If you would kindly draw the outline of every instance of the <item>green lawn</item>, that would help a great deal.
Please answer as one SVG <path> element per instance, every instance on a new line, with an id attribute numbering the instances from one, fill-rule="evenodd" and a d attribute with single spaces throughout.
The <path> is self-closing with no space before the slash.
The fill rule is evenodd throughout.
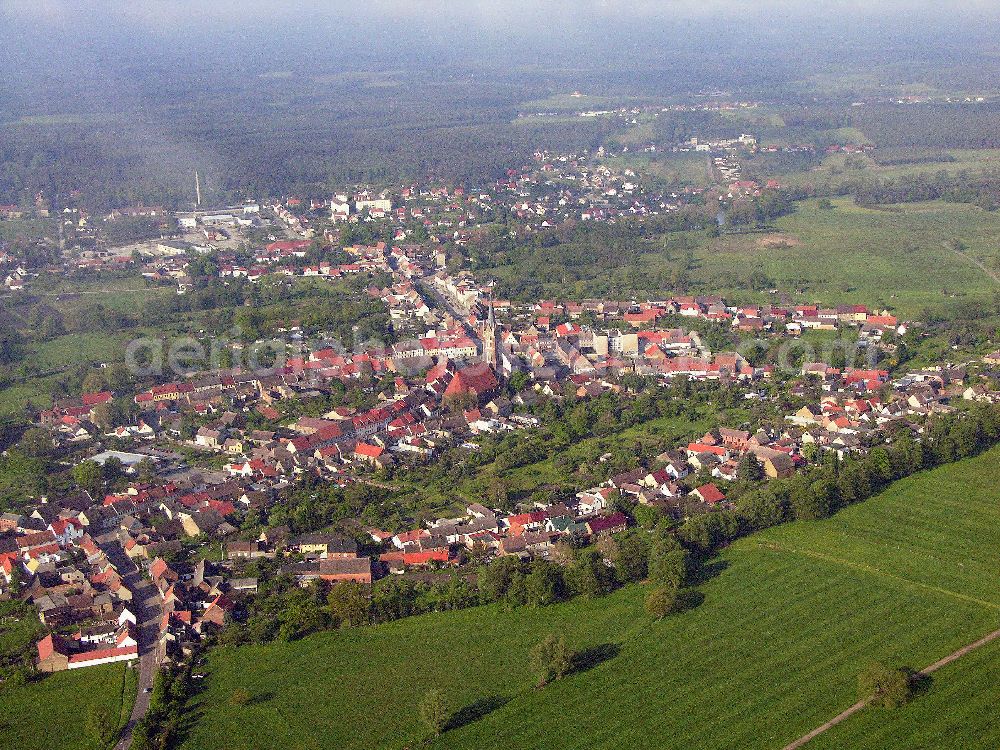
<path id="1" fill-rule="evenodd" d="M 868 709 L 819 737 L 808 746 L 810 750 L 962 750 L 1000 747 L 1000 723 L 994 720 L 1000 700 L 1000 685 L 996 678 L 1000 663 L 1000 643 L 995 642 L 974 652 L 934 674 L 929 692 L 905 707 L 892 711 Z"/>
<path id="2" fill-rule="evenodd" d="M 129 688 L 134 694 L 135 680 L 126 680 L 126 667 L 120 663 L 51 674 L 23 687 L 4 691 L 0 700 L 0 747 L 22 750 L 92 750 L 95 746 L 92 739 L 86 733 L 87 718 L 95 706 L 104 706 L 115 721 L 122 715 L 123 696 L 130 707 L 135 695 L 127 695 Z"/>
<path id="3" fill-rule="evenodd" d="M 966 254 L 996 269 L 1000 260 L 995 238 L 1000 234 L 1000 216 L 969 205 L 939 202 L 908 204 L 888 210 L 875 210 L 858 207 L 849 199 L 838 199 L 833 210 L 819 209 L 815 201 L 800 202 L 795 213 L 777 220 L 776 229 L 788 237 L 788 247 L 766 247 L 761 235 L 724 236 L 703 245 L 696 253 L 695 278 L 707 286 L 714 281 L 713 291 L 746 298 L 747 279 L 753 271 L 762 272 L 774 286 L 797 302 L 818 301 L 828 304 L 852 303 L 881 304 L 899 311 L 904 317 L 918 317 L 928 308 L 940 311 L 964 302 L 991 300 L 999 285 L 968 260 L 943 247 L 944 242 L 958 238 L 966 247 Z M 762 291 L 755 296 L 768 299 Z"/>
<path id="4" fill-rule="evenodd" d="M 643 586 L 631 586 L 601 600 L 578 600 L 548 608 L 507 611 L 494 607 L 423 616 L 372 628 L 317 635 L 298 643 L 220 650 L 212 655 L 206 689 L 190 706 L 194 722 L 182 747 L 192 750 L 328 746 L 360 748 L 413 746 L 422 736 L 416 707 L 426 689 L 440 688 L 464 720 L 433 746 L 481 748 L 602 748 L 641 747 L 725 749 L 777 748 L 831 717 L 855 700 L 856 673 L 872 658 L 921 668 L 1000 624 L 1000 594 L 990 589 L 1000 558 L 1000 508 L 991 489 L 1000 481 L 1000 451 L 905 480 L 884 494 L 824 522 L 794 524 L 734 543 L 715 563 L 716 576 L 702 586 L 703 604 L 654 625 L 642 611 Z M 562 632 L 577 649 L 599 648 L 613 656 L 540 691 L 533 689 L 527 653 L 550 631 Z M 238 686 L 251 692 L 255 699 L 243 707 L 230 705 L 229 697 Z M 935 698 L 933 691 L 907 711 Z"/>
<path id="5" fill-rule="evenodd" d="M 121 362 L 125 355 L 125 343 L 136 336 L 117 333 L 97 332 L 69 334 L 32 346 L 32 362 L 43 371 L 74 364 L 96 362 Z"/>

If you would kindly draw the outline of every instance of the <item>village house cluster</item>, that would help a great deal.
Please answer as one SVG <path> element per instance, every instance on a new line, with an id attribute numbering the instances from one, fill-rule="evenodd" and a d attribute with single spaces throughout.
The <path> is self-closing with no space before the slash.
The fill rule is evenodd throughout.
<path id="1" fill-rule="evenodd" d="M 812 331 L 844 331 L 868 350 L 890 355 L 910 325 L 888 312 L 857 304 L 734 304 L 717 295 L 667 295 L 660 299 L 504 300 L 470 271 L 457 269 L 445 246 L 467 244 L 499 211 L 508 212 L 527 232 L 576 221 L 616 221 L 619 217 L 657 215 L 713 198 L 733 200 L 780 187 L 742 179 L 738 155 L 772 148 L 747 135 L 734 139 L 645 145 L 636 149 L 704 152 L 718 183 L 712 194 L 697 186 L 670 191 L 646 187 L 639 175 L 604 151 L 564 154 L 538 151 L 531 162 L 484 189 L 408 186 L 390 193 L 361 188 L 324 198 L 299 198 L 172 214 L 159 207 L 135 206 L 100 219 L 163 221 L 166 237 L 145 242 L 135 252 L 96 247 L 76 254 L 70 267 L 99 271 L 139 262 L 144 277 L 192 290 L 190 268 L 200 254 L 211 259 L 223 284 L 299 278 L 363 279 L 359 293 L 382 304 L 394 337 L 389 341 L 353 342 L 309 341 L 293 320 L 281 363 L 264 371 L 241 366 L 186 375 L 169 373 L 141 380 L 136 392 L 89 392 L 41 411 L 37 422 L 74 463 L 118 467 L 123 478 L 114 492 L 95 496 L 86 491 L 27 502 L 19 512 L 0 515 L 0 594 L 16 592 L 32 602 L 49 633 L 36 645 L 39 669 L 53 671 L 139 658 L 139 588 L 152 587 L 157 654 L 182 654 L 233 617 L 242 597 L 255 594 L 258 580 L 240 572 L 254 560 L 273 560 L 298 582 L 374 584 L 379 578 L 500 555 L 549 557 L 563 540 L 590 544 L 633 523 L 622 504 L 646 506 L 677 520 L 730 507 L 727 488 L 749 464 L 764 481 L 789 477 L 824 452 L 861 456 L 879 443 L 885 430 L 902 426 L 920 435 L 926 416 L 954 410 L 953 400 L 997 401 L 992 379 L 947 366 L 891 378 L 886 369 L 808 362 L 798 365 L 787 394 L 804 405 L 761 430 L 720 424 L 657 455 L 639 456 L 638 466 L 555 501 L 525 501 L 515 510 L 493 507 L 484 499 L 402 531 L 355 524 L 367 537 L 354 538 L 325 530 L 295 535 L 282 525 L 244 533 L 245 519 L 265 515 L 304 480 L 345 487 L 361 483 L 377 487 L 396 469 L 431 463 L 447 452 L 479 452 L 485 436 L 534 430 L 541 425 L 531 409 L 549 399 L 587 401 L 609 393 L 627 398 L 631 375 L 666 385 L 670 380 L 719 381 L 740 388 L 747 401 L 766 401 L 776 368 L 755 362 L 735 341 L 793 342 Z M 340 233 L 376 222 L 391 222 L 393 240 L 333 248 Z M 0 259 L 7 288 L 20 290 L 31 275 L 7 252 Z M 65 209 L 64 219 L 85 235 L 94 222 L 82 209 Z M 210 546 L 222 554 L 211 563 L 200 553 Z M 714 333 L 733 345 L 713 348 Z M 999 352 L 984 367 L 1000 364 Z"/>
<path id="2" fill-rule="evenodd" d="M 157 648 L 165 655 L 185 652 L 206 633 L 225 624 L 240 597 L 256 591 L 256 580 L 238 576 L 238 562 L 273 557 L 298 581 L 371 583 L 379 577 L 421 568 L 458 565 L 471 554 L 549 556 L 562 538 L 584 543 L 621 530 L 631 522 L 615 498 L 646 505 L 676 519 L 729 507 L 725 486 L 738 479 L 741 465 L 752 459 L 765 479 L 789 477 L 820 451 L 860 455 L 879 443 L 881 431 L 902 425 L 919 434 L 926 415 L 953 410 L 952 399 L 994 400 L 989 380 L 974 381 L 964 368 L 922 369 L 891 381 L 888 372 L 805 362 L 790 395 L 813 401 L 785 416 L 785 424 L 751 432 L 721 425 L 569 498 L 527 505 L 508 513 L 473 502 L 461 516 L 440 518 L 398 534 L 369 527 L 365 531 L 380 548 L 376 555 L 362 554 L 355 540 L 324 532 L 295 536 L 278 527 L 247 540 L 239 529 L 248 514 L 268 511 L 304 475 L 345 486 L 397 464 L 429 462 L 446 449 L 476 450 L 477 435 L 537 427 L 528 407 L 542 398 L 594 398 L 606 392 L 622 393 L 621 375 L 634 374 L 660 378 L 718 379 L 743 384 L 749 397 L 765 398 L 760 384 L 774 374 L 770 367 L 754 367 L 736 352 L 711 352 L 695 325 L 708 324 L 766 337 L 798 337 L 803 329 L 853 327 L 874 346 L 905 329 L 893 316 L 858 305 L 831 307 L 730 306 L 721 297 L 678 297 L 646 302 L 587 300 L 520 305 L 496 299 L 468 273 L 449 273 L 430 250 L 379 246 L 350 250 L 367 271 L 390 274 L 392 285 L 367 291 L 385 301 L 395 320 L 425 330 L 412 340 L 353 353 L 327 348 L 305 349 L 274 371 L 217 371 L 154 384 L 134 394 L 91 392 L 43 411 L 38 419 L 57 443 L 100 465 L 117 462 L 130 482 L 119 492 L 95 499 L 85 492 L 30 504 L 20 513 L 0 517 L 0 582 L 9 589 L 18 580 L 50 632 L 38 645 L 38 667 L 51 671 L 137 658 L 135 581 L 146 581 L 156 589 Z M 326 394 L 333 382 L 371 394 L 375 406 L 334 408 L 319 416 L 296 415 L 295 405 Z M 184 550 L 219 539 L 223 562 L 184 561 Z M 122 400 L 133 402 L 128 423 L 107 423 L 109 407 Z M 216 461 L 212 470 L 191 466 L 179 448 Z M 511 394 L 500 385 L 517 372 L 525 376 L 523 389 Z M 278 259 L 296 247 L 264 249 Z"/>

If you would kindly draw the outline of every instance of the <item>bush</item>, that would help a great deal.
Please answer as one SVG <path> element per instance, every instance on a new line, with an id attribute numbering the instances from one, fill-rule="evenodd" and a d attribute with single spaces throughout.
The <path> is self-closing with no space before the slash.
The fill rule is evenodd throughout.
<path id="1" fill-rule="evenodd" d="M 675 612 L 679 609 L 679 589 L 673 586 L 660 586 L 651 590 L 645 600 L 645 608 L 648 614 L 655 620 L 659 620 L 666 616 Z"/>
<path id="2" fill-rule="evenodd" d="M 444 695 L 438 689 L 432 689 L 426 693 L 420 704 L 419 709 L 421 719 L 433 737 L 440 736 L 447 724 L 449 717 L 449 709 Z"/>
<path id="3" fill-rule="evenodd" d="M 657 585 L 678 589 L 687 584 L 690 574 L 689 552 L 676 544 L 671 537 L 655 541 L 650 555 L 648 573 L 650 580 Z"/>
<path id="4" fill-rule="evenodd" d="M 564 637 L 550 634 L 531 651 L 532 669 L 538 674 L 538 687 L 542 687 L 551 682 L 562 678 L 572 670 L 575 653 L 567 646 Z"/>
<path id="5" fill-rule="evenodd" d="M 912 696 L 912 685 L 909 672 L 903 669 L 893 669 L 881 662 L 873 662 L 858 676 L 859 695 L 861 699 L 872 697 L 872 705 L 887 708 L 896 708 L 908 702 Z"/>

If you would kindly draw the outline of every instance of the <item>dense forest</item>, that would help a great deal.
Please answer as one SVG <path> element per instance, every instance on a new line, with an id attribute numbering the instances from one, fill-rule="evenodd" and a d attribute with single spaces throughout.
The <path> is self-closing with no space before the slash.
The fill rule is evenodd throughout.
<path id="1" fill-rule="evenodd" d="M 1000 143 L 997 104 L 850 107 L 854 92 L 802 82 L 802 77 L 825 69 L 819 57 L 781 62 L 763 49 L 745 49 L 717 61 L 682 45 L 663 56 L 652 47 L 624 54 L 604 28 L 595 40 L 608 58 L 595 64 L 594 49 L 561 49 L 548 66 L 534 56 L 526 66 L 467 39 L 463 48 L 408 54 L 393 43 L 376 62 L 371 39 L 364 39 L 364 53 L 335 59 L 325 54 L 330 41 L 301 38 L 283 48 L 275 40 L 238 58 L 224 45 L 194 52 L 190 40 L 181 40 L 175 49 L 157 49 L 153 60 L 136 59 L 129 50 L 113 45 L 93 68 L 53 76 L 61 50 L 55 50 L 51 64 L 36 54 L 7 62 L 21 74 L 0 86 L 0 203 L 28 203 L 39 190 L 60 204 L 76 190 L 85 207 L 98 210 L 141 202 L 177 208 L 193 202 L 193 172 L 198 169 L 208 202 L 230 202 L 249 195 L 261 200 L 282 195 L 323 193 L 343 184 L 437 181 L 469 185 L 483 184 L 524 163 L 536 149 L 574 150 L 595 147 L 625 134 L 613 118 L 518 118 L 526 104 L 579 89 L 612 105 L 699 103 L 711 97 L 764 102 L 767 107 L 731 115 L 700 108 L 662 113 L 652 124 L 651 137 L 660 142 L 731 137 L 749 130 L 762 139 L 823 146 L 836 141 L 836 130 L 853 125 L 881 146 L 978 147 Z M 847 67 L 890 77 L 900 52 L 868 49 Z M 941 66 L 909 66 L 916 78 L 940 71 Z M 975 66 L 972 54 L 963 70 Z M 636 65 L 636 53 L 648 62 Z"/>
<path id="2" fill-rule="evenodd" d="M 852 123 L 881 148 L 902 147 L 933 149 L 950 148 L 1000 148 L 1000 104 L 993 102 L 979 103 L 927 103 L 916 105 L 869 105 L 857 108 L 852 117 Z"/>
<path id="3" fill-rule="evenodd" d="M 891 180 L 863 181 L 853 187 L 852 192 L 858 204 L 871 206 L 942 199 L 958 203 L 972 203 L 988 210 L 1000 209 L 1000 173 L 991 171 L 973 175 L 963 171 L 953 175 L 943 171 L 933 173 L 923 173 Z"/>
<path id="4" fill-rule="evenodd" d="M 249 195 L 261 200 L 289 194 L 317 194 L 351 183 L 399 183 L 407 181 L 441 181 L 454 184 L 485 184 L 503 176 L 508 168 L 526 163 L 536 149 L 596 149 L 608 134 L 609 121 L 594 119 L 537 123 L 516 122 L 517 103 L 548 92 L 540 87 L 466 78 L 444 80 L 400 73 L 390 77 L 259 76 L 253 79 L 190 80 L 185 88 L 177 81 L 158 90 L 158 98 L 134 111 L 115 109 L 122 103 L 93 100 L 66 102 L 55 114 L 26 106 L 22 114 L 0 123 L 0 203 L 28 203 L 39 190 L 61 202 L 76 190 L 87 207 L 96 210 L 142 202 L 177 208 L 193 203 L 195 169 L 201 173 L 203 194 L 208 201 L 229 202 Z M 61 114 L 71 107 L 79 112 Z"/>

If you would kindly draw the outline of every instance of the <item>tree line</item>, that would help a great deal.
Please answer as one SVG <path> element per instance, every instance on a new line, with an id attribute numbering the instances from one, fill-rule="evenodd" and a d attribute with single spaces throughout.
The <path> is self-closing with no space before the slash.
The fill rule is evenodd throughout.
<path id="1" fill-rule="evenodd" d="M 685 547 L 696 554 L 709 555 L 739 537 L 793 520 L 815 520 L 825 518 L 843 508 L 876 495 L 893 482 L 925 470 L 977 455 L 1000 442 L 1000 407 L 983 404 L 959 413 L 935 416 L 929 420 L 922 435 L 915 437 L 908 427 L 900 427 L 890 433 L 885 444 L 873 448 L 863 457 L 847 456 L 841 461 L 834 452 L 826 451 L 819 465 L 813 465 L 786 479 L 771 480 L 737 498 L 734 510 L 700 515 L 690 518 L 677 529 L 678 538 Z"/>

